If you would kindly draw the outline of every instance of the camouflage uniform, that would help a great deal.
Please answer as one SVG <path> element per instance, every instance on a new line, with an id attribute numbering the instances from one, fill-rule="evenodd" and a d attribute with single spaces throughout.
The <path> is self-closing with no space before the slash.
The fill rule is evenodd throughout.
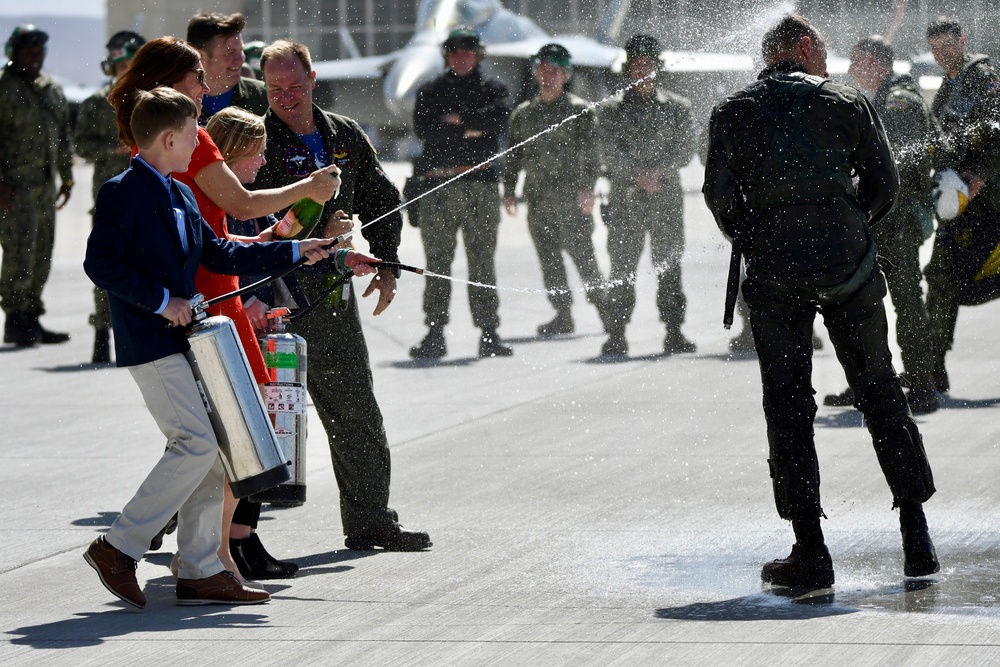
<path id="1" fill-rule="evenodd" d="M 396 523 L 396 512 L 388 507 L 390 479 L 390 455 L 382 415 L 374 395 L 369 356 L 353 289 L 345 301 L 335 293 L 310 315 L 294 321 L 288 331 L 304 336 L 309 345 L 308 389 L 328 437 L 333 467 L 339 489 L 343 529 L 348 536 L 388 529 Z M 358 215 L 363 224 L 399 206 L 399 193 L 382 170 L 374 150 L 356 121 L 323 111 L 314 105 L 314 115 L 328 155 L 341 169 L 340 195 L 326 203 L 320 226 L 338 209 Z M 260 169 L 252 189 L 269 189 L 294 183 L 318 168 L 309 147 L 269 110 L 264 117 L 267 130 L 266 164 Z M 397 261 L 402 221 L 398 212 L 362 232 L 373 254 L 385 260 Z M 329 276 L 309 274 L 306 267 L 296 272 L 298 281 L 312 301 L 325 291 Z M 313 230 L 303 230 L 299 237 L 304 238 Z"/>
<path id="2" fill-rule="evenodd" d="M 69 111 L 61 86 L 42 72 L 35 81 L 29 82 L 6 67 L 0 75 L 0 182 L 15 188 L 14 211 L 0 211 L 0 243 L 4 252 L 0 272 L 0 304 L 7 315 L 19 313 L 41 314 L 45 312 L 42 297 L 43 288 L 49 276 L 54 243 L 56 190 L 53 180 L 54 173 L 58 173 L 63 184 L 72 181 L 72 160 Z"/>
<path id="3" fill-rule="evenodd" d="M 918 251 L 933 229 L 931 164 L 932 156 L 930 146 L 936 134 L 936 124 L 913 79 L 908 75 L 890 75 L 874 94 L 873 105 L 879 113 L 895 156 L 900 176 L 901 189 L 897 204 L 881 223 L 872 228 L 882 263 L 890 296 L 897 313 L 897 339 L 901 349 L 904 369 L 911 379 L 918 382 L 933 372 L 933 337 L 921 287 L 922 275 Z"/>
<path id="4" fill-rule="evenodd" d="M 122 154 L 114 152 L 122 146 L 119 139 L 114 110 L 107 99 L 112 84 L 108 83 L 85 100 L 80 108 L 74 140 L 77 153 L 83 158 L 92 162 L 94 166 L 92 186 L 93 197 L 96 202 L 97 193 L 103 183 L 128 168 L 130 161 L 129 153 Z M 111 329 L 110 311 L 106 292 L 100 288 L 94 287 L 95 311 L 89 322 L 97 329 Z"/>
<path id="5" fill-rule="evenodd" d="M 584 114 L 508 154 L 503 178 L 504 192 L 508 197 L 514 194 L 519 172 L 525 171 L 523 195 L 528 207 L 528 224 L 541 265 L 544 283 L 550 302 L 557 311 L 567 311 L 572 303 L 562 251 L 566 252 L 575 263 L 587 290 L 588 301 L 600 302 L 599 287 L 603 281 L 591 236 L 594 228 L 593 217 L 582 213 L 577 203 L 579 193 L 592 191 L 598 174 L 600 161 L 596 140 L 596 117 L 591 113 Z M 547 104 L 537 97 L 518 106 L 509 118 L 508 144 L 513 146 L 566 119 L 582 112 L 588 105 L 587 101 L 569 93 L 565 93 L 553 103 Z"/>
<path id="6" fill-rule="evenodd" d="M 609 203 L 604 211 L 611 267 L 609 298 L 609 326 L 619 327 L 622 332 L 630 319 L 635 306 L 634 276 L 645 242 L 645 235 L 649 234 L 653 263 L 658 277 L 657 304 L 660 318 L 667 326 L 668 336 L 679 335 L 687 307 L 681 279 L 681 260 L 684 250 L 683 199 L 678 170 L 689 162 L 695 151 L 691 104 L 688 99 L 664 90 L 657 90 L 653 97 L 645 98 L 630 90 L 605 108 L 598 118 L 600 145 L 611 186 Z M 651 194 L 637 185 L 638 170 L 662 169 L 660 193 Z"/>
<path id="7" fill-rule="evenodd" d="M 966 55 L 960 74 L 953 79 L 945 79 L 934 98 L 932 110 L 940 125 L 947 150 L 937 161 L 940 168 L 952 168 L 959 172 L 970 171 L 980 176 L 986 183 L 980 194 L 970 202 L 960 219 L 980 217 L 990 220 L 1000 219 L 1000 160 L 995 149 L 1000 138 L 1000 77 L 989 63 L 986 55 Z M 941 392 L 949 389 L 944 364 L 945 353 L 952 347 L 959 306 L 951 284 L 950 269 L 953 261 L 946 245 L 946 238 L 955 220 L 940 223 L 935 240 L 934 253 L 925 273 L 928 284 L 927 307 L 934 336 L 936 356 L 935 382 Z"/>

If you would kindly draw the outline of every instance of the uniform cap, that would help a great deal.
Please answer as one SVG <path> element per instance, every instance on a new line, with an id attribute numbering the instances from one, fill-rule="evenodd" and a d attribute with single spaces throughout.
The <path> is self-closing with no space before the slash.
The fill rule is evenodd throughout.
<path id="1" fill-rule="evenodd" d="M 466 50 L 475 51 L 481 49 L 481 42 L 478 33 L 472 28 L 465 26 L 460 26 L 450 31 L 443 45 L 443 50 L 448 51 Z"/>
<path id="2" fill-rule="evenodd" d="M 135 32 L 126 30 L 115 33 L 109 40 L 106 46 L 108 54 L 105 62 L 111 66 L 124 61 L 131 60 L 142 45 L 145 44 L 145 40 L 142 36 Z"/>
<path id="3" fill-rule="evenodd" d="M 15 27 L 8 39 L 5 45 L 5 53 L 8 58 L 12 58 L 14 50 L 21 47 L 41 45 L 44 46 L 47 42 L 50 35 L 38 28 L 33 24 L 22 24 Z"/>
<path id="4" fill-rule="evenodd" d="M 566 48 L 559 44 L 552 43 L 542 46 L 533 59 L 536 64 L 547 62 L 558 66 L 568 71 L 571 70 L 572 65 L 571 60 L 571 54 Z"/>
<path id="5" fill-rule="evenodd" d="M 638 57 L 651 57 L 659 59 L 663 50 L 658 40 L 653 36 L 641 34 L 637 34 L 630 38 L 626 43 L 624 48 L 626 53 L 627 60 L 631 60 Z"/>

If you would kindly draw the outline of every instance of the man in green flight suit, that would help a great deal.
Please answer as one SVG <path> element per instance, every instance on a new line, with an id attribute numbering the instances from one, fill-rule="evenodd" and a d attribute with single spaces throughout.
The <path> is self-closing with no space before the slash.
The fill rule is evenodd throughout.
<path id="1" fill-rule="evenodd" d="M 69 110 L 61 86 L 41 70 L 45 59 L 48 34 L 31 24 L 16 26 L 5 45 L 7 63 L 0 75 L 0 245 L 3 255 L 0 271 L 0 304 L 5 314 L 4 341 L 20 347 L 67 342 L 70 335 L 44 329 L 38 317 L 45 312 L 41 293 L 50 273 L 55 230 L 55 211 L 68 201 L 73 185 Z M 57 193 L 53 180 L 53 173 L 59 173 L 61 185 Z"/>
<path id="2" fill-rule="evenodd" d="M 528 206 L 528 225 L 541 265 L 544 284 L 550 302 L 557 311 L 554 319 L 537 327 L 538 335 L 545 336 L 573 333 L 575 329 L 571 311 L 572 299 L 562 253 L 566 252 L 574 262 L 584 283 L 588 299 L 598 307 L 599 315 L 603 310 L 602 286 L 603 281 L 591 236 L 593 232 L 594 185 L 599 172 L 600 160 L 596 142 L 596 118 L 586 111 L 588 102 L 568 92 L 566 88 L 572 74 L 571 54 L 560 44 L 547 44 L 533 58 L 534 77 L 539 87 L 538 95 L 518 106 L 509 118 L 508 144 L 515 146 L 553 126 L 558 127 L 508 154 L 503 179 L 505 208 L 508 214 L 516 216 L 518 205 L 515 189 L 520 172 L 525 171 L 523 197 Z M 559 126 L 563 120 L 576 115 L 581 116 Z"/>
<path id="3" fill-rule="evenodd" d="M 143 37 L 133 31 L 120 31 L 111 37 L 106 46 L 107 56 L 101 63 L 102 72 L 112 79 L 82 102 L 80 109 L 74 138 L 77 154 L 94 164 L 92 184 L 93 195 L 96 202 L 98 189 L 108 180 L 129 167 L 131 151 L 119 139 L 114 110 L 107 98 L 114 81 L 125 71 L 137 51 L 145 42 Z M 91 363 L 111 363 L 110 341 L 111 319 L 107 295 L 104 289 L 94 287 L 95 312 L 89 320 L 95 328 L 95 339 Z"/>
<path id="4" fill-rule="evenodd" d="M 633 85 L 618 99 L 607 106 L 598 119 L 601 149 L 611 185 L 609 203 L 602 213 L 608 230 L 608 250 L 611 260 L 607 323 L 609 336 L 602 349 L 604 356 L 625 356 L 628 350 L 625 329 L 635 307 L 635 272 L 648 234 L 657 278 L 657 308 L 666 328 L 663 350 L 665 354 L 694 352 L 697 347 L 680 332 L 687 308 L 681 280 L 681 260 L 684 250 L 683 197 L 678 170 L 691 160 L 695 151 L 691 101 L 657 86 L 657 74 L 661 67 L 661 46 L 653 36 L 639 34 L 629 39 L 625 47 L 627 59 L 625 69 Z"/>

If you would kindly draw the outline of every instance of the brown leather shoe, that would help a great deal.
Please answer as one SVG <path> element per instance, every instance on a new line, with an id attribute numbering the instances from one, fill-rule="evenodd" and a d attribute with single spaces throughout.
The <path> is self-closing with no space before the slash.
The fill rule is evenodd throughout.
<path id="1" fill-rule="evenodd" d="M 254 604 L 264 603 L 270 601 L 270 595 L 263 589 L 255 588 L 240 582 L 231 572 L 225 570 L 215 575 L 201 579 L 178 579 L 176 587 L 177 605 L 188 605 L 227 604 L 233 605 Z"/>
<path id="2" fill-rule="evenodd" d="M 112 546 L 101 536 L 93 541 L 84 555 L 84 559 L 96 570 L 103 585 L 113 594 L 122 600 L 140 609 L 144 608 L 146 604 L 146 598 L 137 582 L 135 574 L 137 564 L 135 560 Z"/>

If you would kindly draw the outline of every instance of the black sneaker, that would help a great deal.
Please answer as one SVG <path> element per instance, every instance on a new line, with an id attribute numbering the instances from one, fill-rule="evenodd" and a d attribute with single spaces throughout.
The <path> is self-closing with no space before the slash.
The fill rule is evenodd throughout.
<path id="1" fill-rule="evenodd" d="M 822 403 L 827 406 L 838 407 L 850 407 L 854 405 L 855 399 L 855 395 L 854 390 L 849 387 L 839 394 L 834 394 L 826 395 Z"/>
<path id="2" fill-rule="evenodd" d="M 383 530 L 372 531 L 346 536 L 345 545 L 348 549 L 363 551 L 373 550 L 378 548 L 388 551 L 406 552 L 421 551 L 432 546 L 428 533 L 421 531 L 408 530 L 396 524 L 390 528 Z"/>
<path id="3" fill-rule="evenodd" d="M 834 583 L 834 572 L 830 555 L 825 545 L 806 548 L 797 543 L 792 546 L 791 554 L 784 559 L 775 560 L 764 565 L 761 572 L 761 580 L 765 583 L 792 588 L 808 588 L 815 589 L 832 587 Z"/>
<path id="4" fill-rule="evenodd" d="M 412 359 L 439 359 L 444 357 L 447 353 L 444 332 L 443 328 L 432 327 L 419 345 L 411 348 L 409 352 Z"/>
<path id="5" fill-rule="evenodd" d="M 496 331 L 488 331 L 484 330 L 480 340 L 478 357 L 482 358 L 499 357 L 508 357 L 512 356 L 513 352 L 512 348 L 504 344 Z"/>

